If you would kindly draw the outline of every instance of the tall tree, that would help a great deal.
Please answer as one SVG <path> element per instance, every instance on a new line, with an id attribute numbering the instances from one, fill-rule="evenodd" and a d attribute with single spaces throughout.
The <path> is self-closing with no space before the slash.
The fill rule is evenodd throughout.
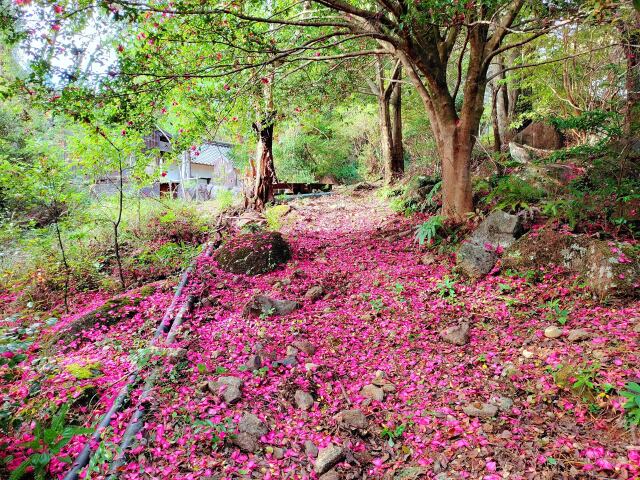
<path id="1" fill-rule="evenodd" d="M 416 88 L 427 113 L 440 157 L 443 179 L 443 213 L 452 219 L 461 220 L 473 209 L 469 168 L 472 150 L 477 138 L 487 84 L 487 70 L 495 57 L 562 26 L 567 21 L 560 17 L 566 14 L 582 15 L 579 9 L 581 2 L 563 2 L 558 5 L 539 0 L 473 0 L 469 2 L 443 2 L 439 0 L 378 0 L 365 3 L 354 0 L 275 0 L 265 8 L 264 4 L 253 2 L 237 2 L 222 5 L 213 1 L 180 0 L 172 2 L 114 0 L 108 4 L 110 18 L 131 20 L 135 28 L 125 46 L 135 51 L 112 72 L 114 76 L 128 78 L 127 89 L 150 90 L 181 83 L 192 84 L 195 79 L 214 80 L 254 72 L 263 75 L 268 66 L 276 67 L 284 76 L 315 61 L 332 61 L 366 55 L 387 55 L 399 60 L 408 79 Z M 85 12 L 91 7 L 67 8 L 71 12 Z M 462 103 L 455 102 L 460 94 Z M 515 39 L 506 43 L 507 36 Z"/>
<path id="2" fill-rule="evenodd" d="M 367 78 L 372 94 L 377 97 L 380 134 L 380 144 L 385 183 L 389 184 L 402 175 L 404 168 L 404 151 L 402 143 L 401 89 L 400 89 L 401 63 L 397 60 L 388 79 L 386 77 L 384 61 L 378 55 L 375 65 L 375 81 Z"/>

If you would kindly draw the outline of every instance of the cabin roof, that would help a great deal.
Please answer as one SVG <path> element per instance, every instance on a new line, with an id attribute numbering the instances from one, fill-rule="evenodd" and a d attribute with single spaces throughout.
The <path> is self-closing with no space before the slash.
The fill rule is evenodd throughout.
<path id="1" fill-rule="evenodd" d="M 223 162 L 229 161 L 229 153 L 232 147 L 232 145 L 228 143 L 216 141 L 210 141 L 203 144 L 198 148 L 199 155 L 190 154 L 189 156 L 191 163 L 205 165 L 217 165 Z"/>

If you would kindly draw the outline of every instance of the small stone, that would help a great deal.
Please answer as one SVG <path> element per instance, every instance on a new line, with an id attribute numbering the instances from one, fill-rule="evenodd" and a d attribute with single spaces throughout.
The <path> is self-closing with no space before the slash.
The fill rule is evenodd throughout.
<path id="1" fill-rule="evenodd" d="M 312 372 L 316 370 L 320 367 L 320 365 L 313 363 L 305 363 L 305 370 L 308 372 Z"/>
<path id="2" fill-rule="evenodd" d="M 318 300 L 323 296 L 324 292 L 323 287 L 321 286 L 312 286 L 305 294 L 305 298 L 310 300 L 314 302 Z"/>
<path id="3" fill-rule="evenodd" d="M 231 386 L 226 386 L 226 387 L 222 395 L 225 403 L 230 404 L 235 404 L 241 399 L 242 395 L 241 391 L 237 387 Z"/>
<path id="4" fill-rule="evenodd" d="M 483 418 L 490 418 L 495 416 L 498 411 L 498 407 L 492 404 L 479 402 L 474 402 L 462 408 L 464 412 L 469 416 Z"/>
<path id="5" fill-rule="evenodd" d="M 572 342 L 578 342 L 586 340 L 590 338 L 592 334 L 588 331 L 584 329 L 574 329 L 569 331 L 567 339 Z"/>
<path id="6" fill-rule="evenodd" d="M 561 336 L 562 334 L 562 330 L 558 327 L 554 325 L 553 325 L 546 327 L 544 331 L 544 336 L 548 338 L 557 338 Z"/>
<path id="7" fill-rule="evenodd" d="M 434 263 L 436 261 L 435 260 L 434 256 L 430 253 L 425 253 L 421 258 L 420 260 L 420 264 L 425 265 L 430 265 Z"/>
<path id="8" fill-rule="evenodd" d="M 223 376 L 218 379 L 218 383 L 226 385 L 233 386 L 239 389 L 243 386 L 243 381 L 241 378 L 230 376 Z"/>
<path id="9" fill-rule="evenodd" d="M 366 398 L 377 401 L 384 401 L 384 391 L 380 388 L 374 385 L 369 384 L 363 387 L 360 392 L 361 395 Z"/>
<path id="10" fill-rule="evenodd" d="M 311 409 L 314 403 L 314 399 L 309 393 L 299 389 L 294 393 L 294 399 L 298 408 L 305 411 Z"/>
<path id="11" fill-rule="evenodd" d="M 298 354 L 299 350 L 294 346 L 293 345 L 289 345 L 288 347 L 287 345 L 286 354 L 288 356 L 294 356 Z"/>
<path id="12" fill-rule="evenodd" d="M 278 447 L 273 447 L 273 454 L 274 458 L 279 459 L 285 458 L 284 457 L 284 451 L 282 448 Z"/>
<path id="13" fill-rule="evenodd" d="M 240 389 L 243 383 L 242 379 L 235 377 L 220 377 L 217 382 L 212 382 L 214 381 L 207 382 L 207 388 L 215 395 L 221 395 L 227 405 L 236 403 L 240 400 L 242 395 Z"/>
<path id="14" fill-rule="evenodd" d="M 304 442 L 305 452 L 308 456 L 315 458 L 318 456 L 319 450 L 311 440 L 308 440 Z"/>
<path id="15" fill-rule="evenodd" d="M 293 341 L 293 346 L 304 353 L 309 356 L 313 356 L 314 355 L 316 351 L 316 347 L 308 341 L 304 340 L 299 340 L 294 342 Z"/>
<path id="16" fill-rule="evenodd" d="M 507 397 L 502 396 L 492 399 L 491 403 L 496 406 L 497 406 L 500 411 L 508 411 L 512 408 L 513 404 L 513 400 Z"/>
<path id="17" fill-rule="evenodd" d="M 469 331 L 470 327 L 468 322 L 464 322 L 459 325 L 452 326 L 448 328 L 441 332 L 441 337 L 447 342 L 456 345 L 460 346 L 464 345 L 469 342 Z"/>
<path id="18" fill-rule="evenodd" d="M 243 451 L 249 453 L 253 453 L 259 449 L 259 444 L 258 440 L 254 436 L 247 433 L 238 433 L 232 437 L 232 443 L 237 446 Z"/>
<path id="19" fill-rule="evenodd" d="M 260 356 L 258 355 L 251 355 L 245 364 L 248 369 L 252 371 L 260 369 L 262 365 L 262 360 Z"/>
<path id="20" fill-rule="evenodd" d="M 522 350 L 522 356 L 527 359 L 531 359 L 534 355 L 534 353 L 525 349 L 526 350 Z"/>
<path id="21" fill-rule="evenodd" d="M 340 422 L 352 428 L 357 429 L 365 429 L 368 425 L 368 421 L 365 415 L 360 410 L 356 409 L 352 409 L 350 410 L 344 410 L 338 413 L 336 417 Z"/>
<path id="22" fill-rule="evenodd" d="M 316 460 L 314 469 L 316 474 L 321 475 L 327 472 L 344 459 L 345 454 L 342 448 L 334 445 L 330 445 L 321 449 L 320 449 Z"/>
<path id="23" fill-rule="evenodd" d="M 288 356 L 283 359 L 276 360 L 273 364 L 275 366 L 281 365 L 284 366 L 292 366 L 297 364 L 297 359 L 295 355 L 292 355 Z"/>
<path id="24" fill-rule="evenodd" d="M 387 384 L 382 385 L 382 388 L 383 392 L 388 393 L 392 393 L 396 391 L 396 386 L 390 383 L 385 383 Z"/>
<path id="25" fill-rule="evenodd" d="M 267 425 L 255 415 L 247 412 L 243 414 L 243 415 L 238 425 L 238 428 L 240 432 L 249 434 L 258 437 L 262 436 L 267 434 L 269 430 Z"/>

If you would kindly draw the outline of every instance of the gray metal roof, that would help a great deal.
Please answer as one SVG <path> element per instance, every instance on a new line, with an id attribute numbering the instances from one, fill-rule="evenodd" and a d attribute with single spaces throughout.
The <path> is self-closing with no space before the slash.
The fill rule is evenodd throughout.
<path id="1" fill-rule="evenodd" d="M 217 142 L 209 142 L 201 145 L 193 152 L 189 152 L 191 163 L 205 165 L 218 165 L 222 163 L 230 162 L 229 153 L 232 147 L 231 143 Z M 195 153 L 199 151 L 199 155 Z"/>

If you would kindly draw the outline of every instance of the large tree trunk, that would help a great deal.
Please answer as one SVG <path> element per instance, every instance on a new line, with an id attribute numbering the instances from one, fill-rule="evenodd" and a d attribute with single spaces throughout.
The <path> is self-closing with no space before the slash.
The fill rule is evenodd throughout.
<path id="1" fill-rule="evenodd" d="M 496 151 L 503 151 L 516 133 L 510 126 L 515 114 L 516 103 L 519 96 L 519 90 L 505 83 L 507 77 L 504 71 L 505 65 L 504 59 L 499 55 L 489 67 L 489 76 L 494 77 L 491 82 L 492 100 L 492 119 L 494 134 L 494 147 Z M 514 64 L 515 60 L 516 49 L 514 49 L 507 61 L 506 67 L 508 68 Z"/>
<path id="2" fill-rule="evenodd" d="M 369 81 L 371 90 L 378 100 L 378 108 L 380 131 L 380 142 L 381 154 L 385 184 L 391 184 L 404 173 L 404 152 L 402 142 L 401 88 L 399 81 L 401 77 L 401 65 L 399 61 L 394 68 L 389 82 L 385 86 L 385 71 L 382 59 L 378 58 L 376 64 L 376 82 Z"/>
<path id="3" fill-rule="evenodd" d="M 383 95 L 378 97 L 378 107 L 380 131 L 380 139 L 381 153 L 384 175 L 385 183 L 390 184 L 393 179 L 393 138 L 391 121 L 389 100 Z"/>
<path id="4" fill-rule="evenodd" d="M 394 179 L 401 177 L 404 172 L 404 154 L 402 128 L 402 102 L 401 83 L 397 82 L 393 86 L 390 100 L 391 110 L 391 125 L 392 151 L 391 174 Z M 398 81 L 402 76 L 398 74 Z"/>
<path id="5" fill-rule="evenodd" d="M 473 211 L 470 165 L 471 155 L 475 139 L 469 132 L 452 124 L 440 129 L 442 137 L 437 142 L 440 156 L 442 160 L 442 189 L 443 201 L 442 214 L 446 217 L 458 221 L 463 221 L 467 213 Z"/>
<path id="6" fill-rule="evenodd" d="M 256 151 L 256 173 L 251 197 L 247 199 L 248 206 L 258 211 L 262 211 L 268 203 L 273 202 L 274 198 L 274 192 L 273 185 L 276 181 L 275 168 L 272 150 L 275 114 L 271 113 L 267 117 L 260 121 L 253 124 L 253 128 L 258 137 L 258 143 Z"/>

